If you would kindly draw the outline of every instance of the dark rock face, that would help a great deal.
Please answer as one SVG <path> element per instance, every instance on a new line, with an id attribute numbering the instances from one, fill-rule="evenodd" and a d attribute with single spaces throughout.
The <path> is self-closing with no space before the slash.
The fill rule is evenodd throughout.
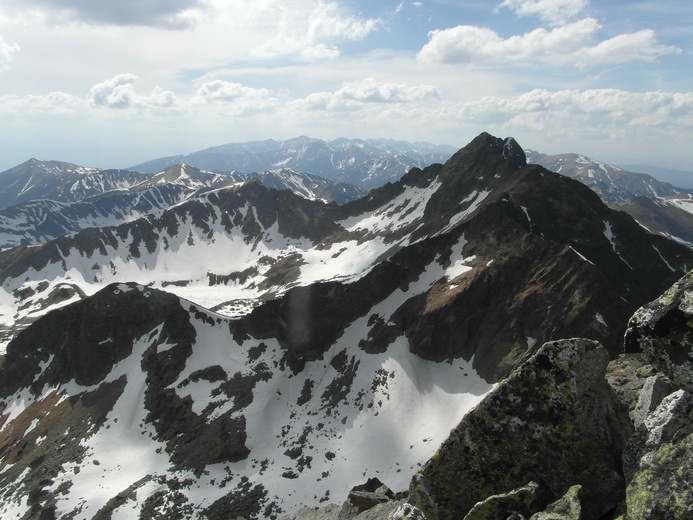
<path id="1" fill-rule="evenodd" d="M 255 287 L 274 299 L 277 293 L 286 295 L 260 308 L 237 328 L 260 337 L 276 336 L 296 361 L 319 358 L 349 323 L 398 289 L 407 290 L 435 260 L 447 267 L 452 250 L 461 242 L 473 269 L 454 280 L 439 279 L 430 290 L 414 295 L 401 305 L 388 322 L 375 323 L 362 349 L 381 352 L 394 337 L 407 336 L 412 352 L 427 359 L 474 358 L 475 369 L 491 382 L 500 380 L 545 342 L 567 337 L 586 337 L 601 342 L 613 357 L 621 352 L 624 325 L 635 309 L 656 297 L 682 274 L 684 266 L 693 264 L 693 253 L 685 247 L 647 233 L 630 218 L 605 206 L 594 192 L 578 182 L 526 163 L 522 149 L 512 138 L 502 139 L 483 133 L 444 164 L 412 169 L 400 182 L 385 185 L 361 199 L 341 206 L 306 200 L 287 192 L 277 192 L 251 180 L 241 187 L 210 192 L 162 213 L 113 228 L 87 230 L 35 248 L 0 252 L 0 280 L 16 279 L 32 268 L 38 270 L 50 264 L 63 265 L 68 255 L 89 256 L 112 248 L 124 263 L 162 253 L 185 224 L 207 241 L 216 241 L 215 232 L 242 233 L 245 244 L 257 244 L 272 225 L 285 237 L 310 240 L 318 250 L 346 240 L 381 240 L 390 246 L 365 278 L 350 284 L 328 282 L 295 288 L 308 261 L 299 251 L 269 262 L 270 268 L 232 273 L 214 270 L 205 283 L 248 283 L 248 276 L 263 270 L 263 278 Z M 422 218 L 386 230 L 344 229 L 343 221 L 369 212 L 399 215 L 400 219 L 416 209 Z M 430 190 L 430 197 L 419 209 L 408 190 Z M 83 272 L 85 279 L 99 278 L 103 265 Z M 294 308 L 308 310 L 311 319 L 301 319 Z M 186 281 L 166 280 L 170 287 Z"/>
<path id="2" fill-rule="evenodd" d="M 409 499 L 431 519 L 461 518 L 473 509 L 477 503 L 495 495 L 506 494 L 535 482 L 538 489 L 525 492 L 530 498 L 524 504 L 531 504 L 532 510 L 507 509 L 508 515 L 514 511 L 523 514 L 537 512 L 566 493 L 571 486 L 580 485 L 589 499 L 585 505 L 584 518 L 599 518 L 615 508 L 624 496 L 624 481 L 620 474 L 620 454 L 630 433 L 630 424 L 626 413 L 606 383 L 604 376 L 609 356 L 605 349 L 593 341 L 574 339 L 548 343 L 497 387 L 481 404 L 466 416 L 435 455 L 412 480 Z"/>
<path id="3" fill-rule="evenodd" d="M 558 520 L 579 518 L 688 519 L 693 513 L 693 496 L 690 485 L 693 478 L 693 398 L 685 388 L 690 384 L 686 357 L 671 356 L 671 349 L 688 346 L 687 304 L 693 292 L 688 274 L 660 298 L 639 310 L 631 320 L 626 341 L 643 349 L 642 353 L 625 354 L 609 363 L 605 374 L 608 357 L 598 344 L 585 340 L 567 340 L 548 343 L 507 378 L 459 424 L 438 452 L 411 481 L 410 501 L 426 512 L 428 518 L 530 518 L 534 520 Z"/>
<path id="4" fill-rule="evenodd" d="M 194 339 L 195 334 L 189 323 L 188 316 L 180 306 L 178 298 L 168 293 L 150 289 L 138 290 L 135 284 L 113 284 L 90 298 L 83 300 L 40 318 L 29 328 L 21 332 L 8 348 L 4 363 L 4 372 L 7 376 L 0 383 L 0 395 L 7 396 L 21 388 L 30 386 L 38 391 L 45 385 L 57 385 L 74 379 L 77 384 L 88 386 L 101 382 L 117 362 L 128 356 L 132 351 L 133 341 L 151 330 L 154 324 L 163 323 L 163 340 L 170 338 L 180 344 L 184 360 Z M 50 361 L 47 369 L 39 374 L 37 370 L 40 364 Z"/>
<path id="5" fill-rule="evenodd" d="M 625 346 L 628 351 L 642 351 L 646 358 L 660 371 L 669 377 L 674 384 L 693 392 L 693 274 L 688 273 L 659 298 L 638 310 L 629 322 L 625 337 Z"/>
<path id="6" fill-rule="evenodd" d="M 40 318 L 11 342 L 4 360 L 1 394 L 5 398 L 28 386 L 37 398 L 48 388 L 71 382 L 96 389 L 79 393 L 63 401 L 55 390 L 46 397 L 41 397 L 0 434 L 0 452 L 6 464 L 15 464 L 0 481 L 6 485 L 26 467 L 32 470 L 20 484 L 42 499 L 35 502 L 36 518 L 43 518 L 54 507 L 55 495 L 44 490 L 65 464 L 81 463 L 86 451 L 80 443 L 102 427 L 107 416 L 122 393 L 129 375 L 124 375 L 112 382 L 107 382 L 106 377 L 118 363 L 132 354 L 134 345 L 144 348 L 140 363 L 146 378 L 141 394 L 146 412 L 145 422 L 151 424 L 157 440 L 163 442 L 172 464 L 178 469 L 198 471 L 210 464 L 244 460 L 248 455 L 245 417 L 228 412 L 212 418 L 193 411 L 191 397 L 181 398 L 169 387 L 178 377 L 192 351 L 197 334 L 190 321 L 190 314 L 175 295 L 132 284 L 112 284 L 95 295 Z M 213 368 L 192 376 L 228 380 L 227 374 L 221 368 Z M 41 426 L 30 435 L 24 434 L 33 420 Z M 167 503 L 174 501 L 177 491 L 173 488 L 166 498 Z M 249 379 L 256 380 L 263 374 L 255 374 Z"/>

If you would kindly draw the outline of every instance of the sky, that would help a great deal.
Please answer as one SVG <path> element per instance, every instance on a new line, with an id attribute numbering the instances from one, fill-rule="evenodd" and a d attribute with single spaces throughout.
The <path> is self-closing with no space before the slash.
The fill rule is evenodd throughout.
<path id="1" fill-rule="evenodd" d="M 123 168 L 155 158 L 194 151 L 226 143 L 308 136 L 328 140 L 339 138 L 387 138 L 463 146 L 484 130 L 500 137 L 513 136 L 522 146 L 550 154 L 574 152 L 611 163 L 646 164 L 693 171 L 693 4 L 688 0 L 468 0 L 345 0 L 2 0 L 0 7 L 0 172 L 34 157 L 103 168 Z"/>

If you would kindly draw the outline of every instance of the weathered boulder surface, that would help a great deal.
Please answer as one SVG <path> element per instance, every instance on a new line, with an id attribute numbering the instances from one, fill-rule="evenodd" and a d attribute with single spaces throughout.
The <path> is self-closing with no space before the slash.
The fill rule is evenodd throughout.
<path id="1" fill-rule="evenodd" d="M 693 391 L 693 272 L 684 276 L 660 297 L 639 309 L 629 321 L 624 341 L 626 350 L 630 352 L 642 351 L 646 358 L 663 374 L 667 376 L 678 387 Z"/>
<path id="2" fill-rule="evenodd" d="M 654 375 L 647 378 L 640 393 L 635 409 L 630 414 L 636 429 L 647 419 L 648 415 L 657 408 L 664 398 L 676 390 L 673 384 L 666 377 L 659 375 Z"/>
<path id="3" fill-rule="evenodd" d="M 340 506 L 333 504 L 316 509 L 307 508 L 296 513 L 281 517 L 280 520 L 427 520 L 423 512 L 395 494 L 377 478 L 370 478 L 367 482 L 361 485 L 354 486 L 351 490 L 346 501 Z"/>
<path id="4" fill-rule="evenodd" d="M 678 390 L 665 397 L 659 406 L 644 419 L 626 446 L 623 457 L 623 465 L 626 478 L 628 482 L 626 496 L 627 518 L 635 520 L 664 518 L 673 519 L 693 518 L 693 435 L 693 396 L 685 390 Z"/>
<path id="5" fill-rule="evenodd" d="M 493 495 L 475 505 L 464 518 L 464 520 L 486 520 L 490 518 L 501 518 L 507 516 L 508 510 L 519 515 L 524 515 L 537 510 L 546 500 L 546 491 L 542 492 L 542 488 L 535 482 L 531 482 L 526 485 L 512 491 L 498 495 Z"/>
<path id="6" fill-rule="evenodd" d="M 548 506 L 544 511 L 535 514 L 531 516 L 530 520 L 579 520 L 583 518 L 582 513 L 583 508 L 582 504 L 585 499 L 585 495 L 581 486 L 577 485 L 570 488 L 566 494 L 558 500 Z"/>
<path id="7" fill-rule="evenodd" d="M 570 339 L 547 343 L 533 356 L 517 369 L 465 417 L 432 459 L 413 477 L 410 489 L 410 501 L 424 512 L 429 519 L 464 518 L 476 505 L 494 495 L 506 494 L 534 482 L 538 487 L 530 495 L 536 501 L 528 508 L 522 510 L 510 508 L 503 512 L 506 518 L 512 514 L 528 515 L 540 512 L 552 502 L 561 498 L 575 485 L 580 485 L 583 497 L 581 519 L 600 518 L 614 510 L 624 497 L 625 487 L 621 472 L 620 454 L 632 430 L 627 410 L 617 399 L 604 377 L 610 355 L 599 343 L 584 339 Z"/>

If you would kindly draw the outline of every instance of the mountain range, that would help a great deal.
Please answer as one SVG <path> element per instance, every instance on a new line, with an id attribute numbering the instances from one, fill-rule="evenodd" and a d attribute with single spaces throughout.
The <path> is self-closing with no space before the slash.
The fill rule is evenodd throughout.
<path id="1" fill-rule="evenodd" d="M 283 141 L 271 140 L 228 144 L 190 153 L 157 159 L 133 166 L 132 170 L 147 172 L 156 172 L 178 163 L 185 163 L 206 170 L 221 172 L 233 171 L 250 172 L 287 168 L 316 175 L 335 182 L 353 184 L 367 191 L 399 179 L 413 167 L 422 167 L 447 160 L 455 151 L 454 147 L 424 143 L 412 143 L 384 139 L 352 140 L 341 138 L 330 142 L 304 136 Z"/>
<path id="2" fill-rule="evenodd" d="M 403 176 L 345 204 L 332 204 L 269 188 L 257 180 L 221 187 L 206 186 L 164 209 L 109 227 L 88 228 L 38 245 L 14 247 L 0 252 L 0 309 L 7 349 L 0 361 L 0 516 L 18 518 L 277 518 L 287 515 L 356 518 L 365 505 L 325 506 L 355 496 L 386 496 L 398 508 L 376 518 L 464 518 L 480 502 L 506 492 L 533 497 L 523 514 L 538 514 L 573 489 L 574 501 L 584 503 L 586 518 L 609 518 L 626 505 L 644 448 L 623 454 L 633 428 L 604 379 L 609 359 L 619 360 L 631 317 L 693 269 L 693 249 L 647 231 L 627 214 L 610 208 L 585 184 L 527 162 L 523 148 L 512 138 L 502 139 L 483 133 L 444 163 L 412 168 Z M 654 328 L 662 338 L 687 322 L 676 313 Z M 508 441 L 508 450 L 488 451 L 521 431 L 530 433 L 519 448 Z M 490 471 L 485 480 L 475 460 L 490 468 L 515 456 L 518 466 Z M 400 493 L 356 486 L 373 476 Z M 464 466 L 471 470 L 465 494 L 453 478 Z M 477 445 L 460 441 L 474 430 L 491 442 Z M 518 417 L 489 402 L 527 411 Z M 525 464 L 537 452 L 546 458 L 532 466 Z M 630 350 L 644 350 L 631 333 Z M 571 462 L 557 465 L 555 460 L 572 453 Z"/>
<path id="3" fill-rule="evenodd" d="M 169 203 L 170 193 L 149 209 L 141 202 L 143 190 L 154 185 L 161 189 L 170 182 L 178 195 L 171 200 L 179 201 L 194 192 L 193 185 L 203 190 L 210 183 L 217 187 L 258 177 L 267 186 L 277 189 L 288 189 L 307 198 L 344 203 L 364 196 L 368 190 L 398 179 L 412 167 L 420 167 L 447 160 L 454 151 L 453 147 L 388 140 L 339 139 L 329 142 L 306 137 L 283 141 L 272 140 L 229 144 L 185 154 L 152 160 L 127 170 L 100 170 L 57 161 L 41 161 L 34 159 L 0 174 L 0 181 L 7 186 L 0 197 L 0 208 L 29 202 L 28 206 L 13 209 L 7 213 L 0 209 L 1 247 L 36 244 L 88 226 L 95 227 L 124 221 L 128 210 L 116 209 L 111 215 L 111 208 L 130 204 L 121 200 L 125 192 L 138 192 L 141 199 L 134 216 L 161 210 Z M 679 188 L 648 175 L 627 170 L 577 154 L 546 155 L 532 150 L 525 150 L 528 161 L 583 182 L 613 207 L 627 212 L 648 230 L 674 239 L 693 247 L 693 238 L 690 223 L 693 207 L 690 200 L 691 190 Z M 54 203 L 71 204 L 92 198 L 99 199 L 94 206 L 71 208 Z M 183 164 L 196 181 L 176 179 Z M 53 230 L 48 233 L 36 230 L 36 220 L 44 223 L 40 228 Z M 211 170 L 224 176 L 215 180 Z M 109 202 L 110 195 L 116 195 L 117 202 Z M 36 202 L 46 199 L 54 202 Z"/>
<path id="4" fill-rule="evenodd" d="M 32 160 L 0 174 L 0 183 L 6 182 L 10 188 L 3 199 L 7 207 L 0 208 L 0 249 L 20 245 L 36 245 L 85 228 L 95 228 L 118 225 L 148 214 L 155 214 L 199 193 L 255 179 L 272 188 L 290 190 L 308 199 L 316 199 L 339 203 L 362 197 L 366 192 L 352 185 L 331 182 L 313 175 L 286 169 L 249 173 L 232 172 L 219 174 L 203 171 L 185 164 L 174 165 L 154 174 L 146 174 L 130 171 L 86 169 L 63 163 Z M 20 193 L 14 188 L 20 184 L 30 187 Z"/>
<path id="5" fill-rule="evenodd" d="M 690 193 L 691 190 L 682 189 L 656 179 L 650 175 L 632 172 L 616 166 L 593 160 L 582 155 L 573 153 L 554 155 L 548 155 L 530 150 L 525 150 L 529 162 L 541 165 L 550 170 L 573 178 L 582 182 L 598 193 L 605 202 L 614 204 L 628 203 L 639 196 L 662 198 Z"/>

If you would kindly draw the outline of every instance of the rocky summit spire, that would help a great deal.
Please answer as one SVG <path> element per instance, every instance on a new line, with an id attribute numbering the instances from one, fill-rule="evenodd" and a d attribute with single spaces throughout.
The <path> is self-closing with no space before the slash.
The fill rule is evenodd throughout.
<path id="1" fill-rule="evenodd" d="M 513 169 L 517 169 L 527 165 L 525 153 L 522 148 L 513 137 L 502 138 L 494 136 L 486 132 L 482 132 L 467 145 L 458 151 L 451 159 L 455 164 L 471 157 L 475 157 L 479 159 L 488 159 L 493 157 L 505 159 Z"/>

